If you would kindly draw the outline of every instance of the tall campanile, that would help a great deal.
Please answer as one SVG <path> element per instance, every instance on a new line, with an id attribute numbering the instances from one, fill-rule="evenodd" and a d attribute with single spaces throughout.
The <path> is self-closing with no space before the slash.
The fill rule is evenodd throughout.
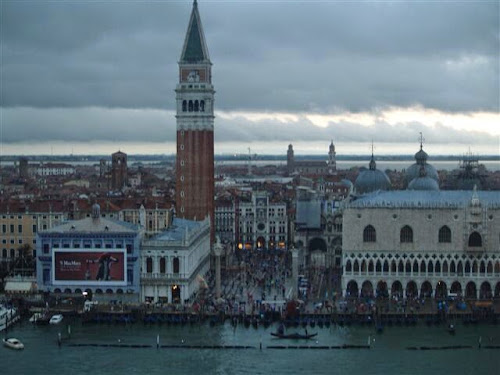
<path id="1" fill-rule="evenodd" d="M 210 215 L 212 240 L 214 232 L 214 96 L 215 92 L 212 83 L 211 64 L 196 1 L 194 0 L 188 27 L 179 63 L 179 82 L 176 89 L 177 115 L 176 201 L 176 210 L 177 216 L 182 218 L 201 221 Z"/>

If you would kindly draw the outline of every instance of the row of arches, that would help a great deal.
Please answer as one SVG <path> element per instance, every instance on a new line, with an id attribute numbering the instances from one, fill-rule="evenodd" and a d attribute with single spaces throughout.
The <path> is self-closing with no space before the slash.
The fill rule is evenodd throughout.
<path id="1" fill-rule="evenodd" d="M 438 243 L 451 243 L 452 234 L 451 230 L 448 226 L 444 225 L 439 229 L 438 234 Z M 376 242 L 377 235 L 375 227 L 371 225 L 367 225 L 363 231 L 363 242 L 367 243 L 372 242 Z M 400 233 L 400 243 L 413 243 L 413 230 L 410 226 L 406 225 L 401 228 Z M 470 234 L 468 241 L 468 247 L 482 247 L 482 237 L 476 230 Z"/>
<path id="2" fill-rule="evenodd" d="M 385 280 L 378 281 L 375 290 L 372 281 L 366 280 L 362 283 L 360 289 L 356 280 L 351 280 L 347 283 L 346 292 L 346 297 L 358 297 L 365 298 L 397 296 L 400 297 L 426 297 L 445 298 L 451 293 L 471 299 L 489 299 L 495 297 L 500 297 L 500 282 L 496 282 L 494 291 L 489 281 L 483 281 L 478 289 L 474 281 L 470 281 L 463 285 L 458 281 L 454 281 L 449 287 L 443 280 L 438 281 L 433 288 L 432 284 L 428 281 L 424 281 L 419 288 L 415 281 L 408 281 L 404 289 L 402 283 L 398 280 L 393 282 L 388 290 L 389 286 Z"/>
<path id="3" fill-rule="evenodd" d="M 348 275 L 387 275 L 410 276 L 417 276 L 438 275 L 443 276 L 468 275 L 472 277 L 477 276 L 493 275 L 500 276 L 500 260 L 493 261 L 477 260 L 436 260 L 432 259 L 417 261 L 408 259 L 405 261 L 401 259 L 398 261 L 395 259 L 390 260 L 375 259 L 365 260 L 367 259 L 355 260 L 348 259 L 345 264 L 344 273 Z"/>
<path id="4" fill-rule="evenodd" d="M 182 112 L 205 112 L 205 101 L 203 100 L 192 100 L 186 101 L 188 100 L 183 100 L 182 105 Z"/>

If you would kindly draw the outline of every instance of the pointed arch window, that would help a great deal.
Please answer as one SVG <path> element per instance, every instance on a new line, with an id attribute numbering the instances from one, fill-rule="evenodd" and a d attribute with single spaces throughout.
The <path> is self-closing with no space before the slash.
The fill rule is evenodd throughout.
<path id="1" fill-rule="evenodd" d="M 438 239 L 439 243 L 451 243 L 451 231 L 449 227 L 445 225 L 439 229 L 439 234 Z"/>
<path id="2" fill-rule="evenodd" d="M 148 273 L 152 273 L 153 271 L 153 261 L 151 257 L 148 257 L 146 260 L 146 272 Z"/>
<path id="3" fill-rule="evenodd" d="M 188 104 L 188 108 L 189 112 L 193 112 L 193 101 L 191 100 L 189 100 Z"/>
<path id="4" fill-rule="evenodd" d="M 363 242 L 376 242 L 376 232 L 375 228 L 371 225 L 369 225 L 365 227 L 363 233 Z"/>
<path id="5" fill-rule="evenodd" d="M 482 239 L 481 235 L 477 232 L 472 232 L 469 237 L 468 244 L 469 247 L 482 247 Z"/>
<path id="6" fill-rule="evenodd" d="M 413 231 L 411 227 L 409 226 L 405 226 L 401 229 L 400 234 L 400 242 L 403 243 L 412 243 L 413 241 Z"/>
<path id="7" fill-rule="evenodd" d="M 185 100 L 183 100 L 182 105 L 182 111 L 185 112 L 187 111 L 187 101 Z"/>
<path id="8" fill-rule="evenodd" d="M 199 111 L 199 102 L 200 101 L 196 100 L 194 102 L 194 111 L 197 112 Z"/>
<path id="9" fill-rule="evenodd" d="M 205 102 L 206 101 L 202 100 L 200 102 L 200 112 L 205 112 Z"/>

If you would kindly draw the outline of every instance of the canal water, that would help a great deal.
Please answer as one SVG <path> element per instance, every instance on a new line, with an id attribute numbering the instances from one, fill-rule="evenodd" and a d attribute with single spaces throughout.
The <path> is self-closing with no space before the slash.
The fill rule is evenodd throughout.
<path id="1" fill-rule="evenodd" d="M 25 345 L 24 351 L 15 351 L 0 347 L 0 374 L 68 374 L 72 375 L 89 374 L 274 374 L 363 374 L 446 374 L 500 374 L 500 349 L 488 349 L 484 346 L 500 346 L 500 325 L 458 325 L 455 336 L 450 335 L 443 326 L 428 326 L 420 322 L 417 326 L 398 326 L 386 327 L 383 333 L 377 335 L 373 326 L 332 326 L 328 328 L 308 327 L 308 333 L 318 332 L 316 339 L 307 341 L 279 340 L 271 337 L 269 333 L 276 330 L 276 325 L 263 329 L 246 328 L 241 325 L 234 329 L 228 324 L 212 327 L 208 325 L 166 326 L 135 324 L 127 326 L 111 325 L 81 325 L 78 320 L 71 322 L 71 338 L 63 341 L 61 348 L 56 344 L 59 331 L 64 339 L 67 335 L 67 321 L 58 326 L 33 326 L 25 322 L 10 329 L 6 336 L 19 338 Z M 371 349 L 272 349 L 268 346 L 319 346 L 366 345 L 371 338 Z M 213 346 L 228 345 L 251 346 L 245 349 L 224 349 L 156 348 L 158 334 L 162 345 L 194 345 Z M 449 350 L 408 350 L 407 347 L 437 347 L 458 345 L 472 348 Z M 140 345 L 151 345 L 146 348 L 133 348 L 86 346 L 70 346 L 83 344 Z M 290 328 L 286 331 L 305 333 L 303 328 Z M 477 348 L 480 336 L 482 348 Z"/>

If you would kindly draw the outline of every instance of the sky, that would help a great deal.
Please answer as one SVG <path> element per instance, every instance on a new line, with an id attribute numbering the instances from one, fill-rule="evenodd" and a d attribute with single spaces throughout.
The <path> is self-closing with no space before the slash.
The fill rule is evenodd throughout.
<path id="1" fill-rule="evenodd" d="M 326 154 L 332 139 L 339 154 L 370 154 L 372 140 L 378 154 L 410 154 L 418 151 L 419 133 L 423 133 L 426 151 L 431 155 L 474 153 L 500 155 L 500 6 L 498 1 L 280 1 L 200 0 L 198 6 L 213 68 L 213 81 L 216 90 L 215 153 L 246 153 L 285 154 L 289 143 L 293 143 L 295 153 Z M 0 4 L 1 79 L 0 154 L 94 154 L 111 153 L 119 149 L 130 154 L 145 153 L 175 153 L 175 93 L 180 55 L 192 7 L 192 1 L 16 1 L 2 0 Z"/>

